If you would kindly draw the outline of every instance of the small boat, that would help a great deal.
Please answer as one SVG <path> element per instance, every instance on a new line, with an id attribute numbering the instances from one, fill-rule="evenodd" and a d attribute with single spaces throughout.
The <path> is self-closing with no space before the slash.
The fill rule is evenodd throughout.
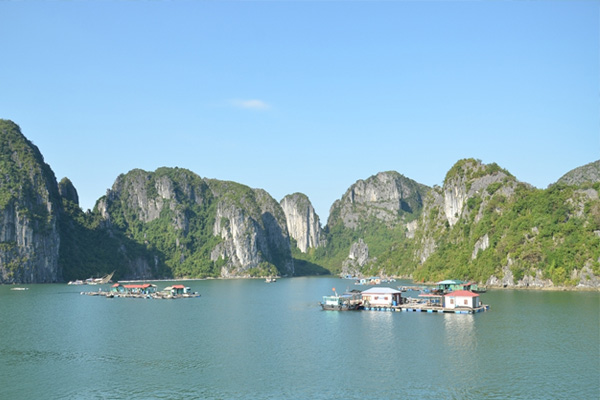
<path id="1" fill-rule="evenodd" d="M 30 289 L 26 287 L 14 287 L 16 288 L 12 288 L 9 290 L 18 291 L 25 291 Z"/>
<path id="2" fill-rule="evenodd" d="M 105 284 L 110 283 L 115 271 L 112 272 L 112 273 L 104 275 L 103 277 L 99 278 L 88 278 L 86 281 L 87 284 L 92 285 L 101 285 Z"/>
<path id="3" fill-rule="evenodd" d="M 266 283 L 273 283 L 277 281 L 278 280 L 274 277 L 267 277 L 265 280 Z"/>
<path id="4" fill-rule="evenodd" d="M 110 283 L 115 271 L 111 272 L 113 273 L 107 274 L 99 278 L 95 278 L 91 277 L 85 280 L 86 281 L 80 280 L 70 281 L 69 280 L 68 285 L 101 285 L 105 284 Z"/>
<path id="5" fill-rule="evenodd" d="M 360 291 L 354 290 L 350 292 L 346 292 L 339 296 L 333 287 L 334 296 L 323 296 L 323 300 L 320 304 L 323 310 L 338 311 L 345 311 L 358 310 L 362 305 L 362 297 Z"/>

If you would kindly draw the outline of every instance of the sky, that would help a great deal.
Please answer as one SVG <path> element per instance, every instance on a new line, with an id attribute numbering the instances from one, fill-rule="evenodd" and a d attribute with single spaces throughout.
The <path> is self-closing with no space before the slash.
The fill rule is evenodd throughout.
<path id="1" fill-rule="evenodd" d="M 120 175 L 138 167 L 151 172 L 162 166 L 186 168 L 202 177 L 233 181 L 269 192 L 277 200 L 299 191 L 308 196 L 324 225 L 331 206 L 354 183 L 383 171 L 396 171 L 424 185 L 442 185 L 446 173 L 459 159 L 472 158 L 500 165 L 521 180 L 543 189 L 572 169 L 600 159 L 600 1 L 182 1 L 0 1 L 0 118 L 17 122 L 25 136 L 37 145 L 59 180 L 67 176 L 77 188 L 82 209 L 91 209 Z"/>

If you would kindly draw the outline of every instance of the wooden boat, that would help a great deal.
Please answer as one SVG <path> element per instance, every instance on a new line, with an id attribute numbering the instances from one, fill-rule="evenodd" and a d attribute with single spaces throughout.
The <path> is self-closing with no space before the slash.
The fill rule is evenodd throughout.
<path id="1" fill-rule="evenodd" d="M 323 296 L 323 300 L 320 304 L 323 310 L 338 311 L 347 311 L 358 310 L 362 305 L 362 299 L 361 292 L 355 290 L 339 295 L 335 292 L 335 288 L 332 288 L 336 295 L 330 296 Z"/>
<path id="2" fill-rule="evenodd" d="M 114 270 L 112 273 L 104 275 L 103 277 L 99 278 L 89 278 L 86 280 L 87 284 L 93 285 L 97 285 L 106 284 L 110 282 L 115 272 Z"/>

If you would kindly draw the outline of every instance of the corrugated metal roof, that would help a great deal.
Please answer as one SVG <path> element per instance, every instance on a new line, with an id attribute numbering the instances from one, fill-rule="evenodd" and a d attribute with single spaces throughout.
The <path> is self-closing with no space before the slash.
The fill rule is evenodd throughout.
<path id="1" fill-rule="evenodd" d="M 362 294 L 392 294 L 401 293 L 401 291 L 387 287 L 375 287 L 369 289 L 362 292 Z"/>

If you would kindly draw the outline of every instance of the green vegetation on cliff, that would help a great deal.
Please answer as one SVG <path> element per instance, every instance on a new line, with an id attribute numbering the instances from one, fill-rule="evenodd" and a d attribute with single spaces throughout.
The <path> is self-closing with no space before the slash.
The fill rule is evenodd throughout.
<path id="1" fill-rule="evenodd" d="M 511 200 L 501 195 L 492 197 L 483 211 L 483 218 L 477 222 L 463 220 L 452 228 L 442 232 L 437 237 L 437 249 L 421 266 L 413 266 L 413 276 L 417 279 L 434 280 L 452 277 L 477 280 L 485 282 L 491 275 L 502 276 L 502 267 L 508 265 L 516 281 L 527 275 L 535 277 L 538 270 L 542 272 L 544 279 L 551 279 L 555 285 L 574 285 L 578 283 L 570 277 L 574 270 L 589 264 L 595 274 L 599 274 L 600 238 L 597 233 L 600 229 L 600 203 L 597 197 L 598 184 L 593 189 L 596 193 L 595 199 L 591 199 L 584 193 L 578 192 L 574 187 L 556 186 L 546 190 L 530 189 L 521 185 Z M 473 259 L 475 243 L 484 236 L 488 238 L 489 248 L 479 251 Z"/>
<path id="2" fill-rule="evenodd" d="M 63 197 L 63 204 L 64 214 L 60 221 L 61 243 L 59 255 L 59 263 L 63 272 L 63 276 L 66 281 L 96 277 L 115 271 L 114 280 L 130 276 L 129 265 L 137 258 L 147 259 L 147 263 L 152 262 L 153 256 L 142 246 L 129 238 L 118 230 L 111 229 L 106 226 L 100 214 L 96 211 L 84 213 L 77 204 Z"/>
<path id="3" fill-rule="evenodd" d="M 134 242 L 142 246 L 150 253 L 156 255 L 156 262 L 160 276 L 197 278 L 202 277 L 215 277 L 219 275 L 221 262 L 211 261 L 210 252 L 219 242 L 219 238 L 212 234 L 215 217 L 216 203 L 206 183 L 195 174 L 185 169 L 160 168 L 154 172 L 134 170 L 125 175 L 120 176 L 115 185 L 113 199 L 107 199 L 107 212 L 110 216 L 112 224 Z M 158 193 L 159 189 L 166 192 L 162 195 Z"/>
<path id="4" fill-rule="evenodd" d="M 11 121 L 0 119 L 0 211 L 10 206 L 16 206 L 20 214 L 27 217 L 36 222 L 46 226 L 53 217 L 46 204 L 60 204 L 55 175 L 50 168 L 44 161 L 43 157 L 37 147 L 23 136 L 19 127 Z"/>
<path id="5" fill-rule="evenodd" d="M 291 273 L 293 261 L 296 275 L 311 275 L 359 270 L 363 275 L 382 274 L 412 277 L 416 280 L 433 281 L 449 278 L 468 279 L 485 282 L 492 276 L 514 282 L 550 281 L 555 285 L 575 286 L 583 279 L 582 270 L 600 277 L 600 160 L 573 170 L 547 189 L 537 189 L 520 182 L 506 170 L 494 163 L 486 165 L 475 159 L 459 160 L 446 174 L 443 187 L 428 188 L 393 171 L 383 172 L 355 183 L 333 206 L 317 248 L 308 248 L 304 254 L 288 236 L 283 208 L 264 190 L 250 188 L 239 183 L 205 179 L 188 170 L 177 168 L 160 168 L 153 172 L 133 170 L 118 177 L 112 189 L 98 201 L 93 211 L 84 212 L 79 208 L 77 191 L 66 177 L 59 184 L 37 148 L 23 136 L 18 126 L 10 121 L 0 120 L 0 209 L 3 213 L 0 248 L 0 282 L 73 280 L 115 272 L 115 278 L 158 278 L 181 277 L 259 276 Z M 308 209 L 308 197 L 297 194 L 300 209 Z"/>
<path id="6" fill-rule="evenodd" d="M 458 220 L 454 225 L 449 224 L 443 209 L 443 201 L 435 203 L 436 196 L 430 196 L 414 238 L 398 237 L 391 232 L 386 236 L 382 234 L 380 241 L 387 241 L 392 235 L 397 237 L 385 253 L 379 256 L 375 269 L 392 275 L 411 276 L 416 280 L 433 281 L 450 278 L 469 279 L 484 282 L 492 275 L 502 277 L 506 267 L 512 273 L 515 283 L 526 276 L 539 277 L 550 280 L 556 285 L 577 285 L 578 279 L 572 275 L 575 270 L 581 271 L 584 266 L 591 268 L 595 275 L 600 275 L 600 216 L 599 183 L 577 186 L 555 185 L 545 190 L 535 189 L 525 184 L 517 183 L 511 175 L 495 165 L 485 166 L 474 160 L 462 160 L 453 167 L 447 176 L 445 188 L 449 185 L 462 185 L 469 194 Z M 489 182 L 483 191 L 468 191 L 473 184 L 481 186 L 483 182 Z M 443 199 L 443 189 L 437 187 L 437 199 Z M 489 178 L 495 175 L 497 180 Z"/>
<path id="7" fill-rule="evenodd" d="M 9 120 L 0 120 L 0 283 L 34 282 L 55 282 L 62 279 L 58 261 L 60 238 L 57 226 L 60 216 L 61 204 L 56 179 L 51 169 L 45 162 L 38 148 L 23 135 L 18 125 Z"/>

